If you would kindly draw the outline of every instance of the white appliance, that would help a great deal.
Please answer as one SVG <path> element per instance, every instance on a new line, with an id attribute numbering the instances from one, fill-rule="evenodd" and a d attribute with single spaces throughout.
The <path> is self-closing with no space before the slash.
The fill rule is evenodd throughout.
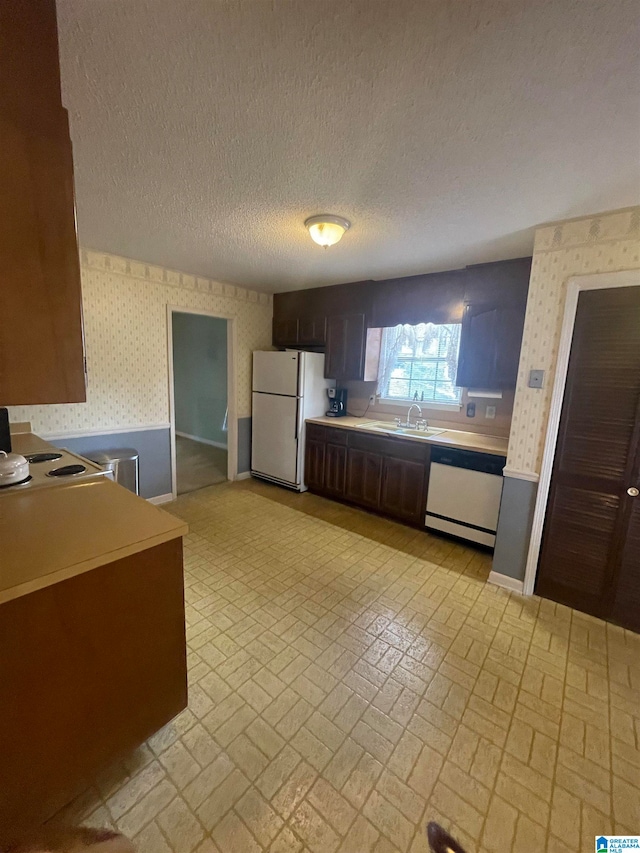
<path id="1" fill-rule="evenodd" d="M 252 445 L 251 474 L 300 491 L 306 490 L 304 479 L 304 439 L 306 419 L 324 415 L 327 403 L 326 389 L 335 386 L 335 381 L 324 378 L 324 354 L 298 351 L 270 352 L 258 351 L 253 353 L 252 414 Z"/>
<path id="2" fill-rule="evenodd" d="M 28 476 L 24 480 L 0 487 L 0 495 L 16 494 L 22 491 L 56 486 L 66 483 L 102 477 L 113 479 L 113 474 L 81 456 L 64 449 L 53 447 L 49 450 L 22 453 L 29 464 Z M 20 438 L 18 434 L 14 438 L 14 444 L 20 445 Z"/>
<path id="3" fill-rule="evenodd" d="M 426 527 L 489 546 L 494 547 L 503 482 L 502 471 L 506 463 L 505 456 L 432 446 L 425 524 Z"/>

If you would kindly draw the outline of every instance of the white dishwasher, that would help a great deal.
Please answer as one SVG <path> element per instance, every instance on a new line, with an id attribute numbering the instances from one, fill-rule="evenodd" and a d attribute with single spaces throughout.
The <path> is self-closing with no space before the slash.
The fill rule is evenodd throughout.
<path id="1" fill-rule="evenodd" d="M 489 546 L 494 546 L 503 482 L 502 471 L 506 463 L 505 456 L 432 446 L 425 524 L 426 527 Z"/>

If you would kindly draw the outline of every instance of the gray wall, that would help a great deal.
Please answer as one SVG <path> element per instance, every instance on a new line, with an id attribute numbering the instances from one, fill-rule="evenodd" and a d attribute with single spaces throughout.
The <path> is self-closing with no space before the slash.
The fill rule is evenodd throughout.
<path id="1" fill-rule="evenodd" d="M 238 473 L 246 472 L 250 470 L 251 456 L 251 427 L 252 421 L 251 417 L 247 417 L 238 419 Z"/>
<path id="2" fill-rule="evenodd" d="M 161 429 L 116 433 L 105 435 L 87 436 L 79 438 L 64 438 L 51 442 L 56 445 L 89 457 L 92 451 L 106 451 L 127 448 L 138 450 L 139 458 L 140 495 L 147 498 L 171 493 L 170 429 L 166 428 Z"/>
<path id="3" fill-rule="evenodd" d="M 518 580 L 524 579 L 529 543 L 538 484 L 530 481 L 504 476 L 503 489 L 498 522 L 492 570 L 496 572 Z"/>
<path id="4" fill-rule="evenodd" d="M 227 405 L 227 320 L 196 314 L 173 312 L 172 317 L 175 418 L 176 431 L 226 446 L 228 432 L 222 429 Z"/>

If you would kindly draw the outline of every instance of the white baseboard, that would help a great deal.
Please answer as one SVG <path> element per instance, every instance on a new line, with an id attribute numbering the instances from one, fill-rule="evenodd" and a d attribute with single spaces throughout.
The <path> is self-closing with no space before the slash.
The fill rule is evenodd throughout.
<path id="1" fill-rule="evenodd" d="M 151 504 L 158 505 L 167 503 L 172 501 L 175 499 L 171 493 L 159 495 L 147 499 Z"/>
<path id="2" fill-rule="evenodd" d="M 514 592 L 521 594 L 523 593 L 523 581 L 515 579 L 504 574 L 491 571 L 488 578 L 488 582 Z"/>
<path id="3" fill-rule="evenodd" d="M 226 450 L 228 449 L 228 445 L 226 443 L 209 440 L 192 435 L 176 430 L 175 435 L 192 440 L 196 442 Z"/>
<path id="4" fill-rule="evenodd" d="M 252 476 L 250 471 L 245 471 L 247 472 L 242 472 L 237 474 L 235 478 L 235 480 L 243 480 L 248 479 Z"/>

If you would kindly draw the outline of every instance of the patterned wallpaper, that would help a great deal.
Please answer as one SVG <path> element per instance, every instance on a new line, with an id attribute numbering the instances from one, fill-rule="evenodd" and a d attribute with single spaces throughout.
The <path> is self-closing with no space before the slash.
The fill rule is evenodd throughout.
<path id="1" fill-rule="evenodd" d="M 509 446 L 507 468 L 521 473 L 539 474 L 550 406 L 565 301 L 567 279 L 574 275 L 610 272 L 640 268 L 640 206 L 584 219 L 566 221 L 539 228 L 536 233 L 530 286 Z M 533 389 L 526 387 L 530 369 L 546 370 L 544 389 Z"/>
<path id="2" fill-rule="evenodd" d="M 31 420 L 34 432 L 56 434 L 97 430 L 125 430 L 132 427 L 166 424 L 169 419 L 166 305 L 215 312 L 236 318 L 238 402 L 238 417 L 249 416 L 251 407 L 251 354 L 253 350 L 271 347 L 272 296 L 115 256 L 81 249 L 81 267 L 88 378 L 87 403 L 10 408 L 11 421 Z"/>

